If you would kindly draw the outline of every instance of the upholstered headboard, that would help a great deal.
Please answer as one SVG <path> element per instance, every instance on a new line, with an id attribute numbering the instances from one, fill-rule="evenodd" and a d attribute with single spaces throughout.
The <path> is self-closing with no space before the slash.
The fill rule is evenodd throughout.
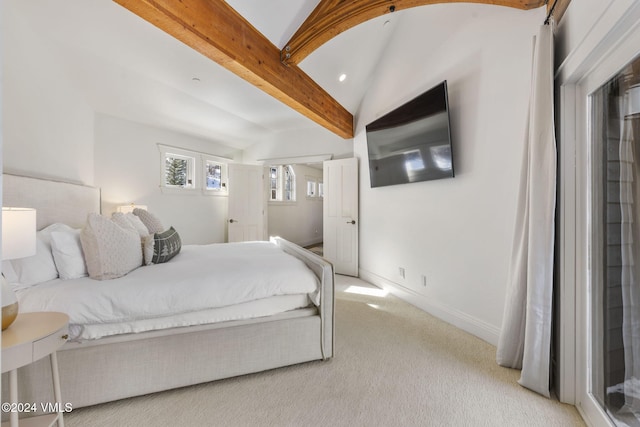
<path id="1" fill-rule="evenodd" d="M 51 224 L 58 222 L 64 223 L 74 228 L 81 228 L 85 224 L 88 213 L 93 212 L 100 213 L 100 190 L 94 187 L 58 181 L 7 174 L 3 174 L 2 206 L 7 207 L 26 207 L 36 209 L 37 229 L 39 230 Z"/>

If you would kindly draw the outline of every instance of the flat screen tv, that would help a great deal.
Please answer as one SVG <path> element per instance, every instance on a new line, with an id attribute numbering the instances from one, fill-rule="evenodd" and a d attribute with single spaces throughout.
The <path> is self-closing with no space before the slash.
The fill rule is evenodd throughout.
<path id="1" fill-rule="evenodd" d="M 367 125 L 366 129 L 371 187 L 377 187 L 454 177 L 453 152 L 452 154 L 447 88 L 446 80 L 410 101 Z"/>

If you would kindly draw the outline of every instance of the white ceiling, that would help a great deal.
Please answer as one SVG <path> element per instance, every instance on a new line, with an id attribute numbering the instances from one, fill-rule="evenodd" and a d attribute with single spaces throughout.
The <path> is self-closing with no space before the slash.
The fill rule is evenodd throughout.
<path id="1" fill-rule="evenodd" d="M 275 141 L 279 132 L 310 129 L 318 125 L 132 13 L 111 0 L 0 0 L 13 2 L 13 9 L 21 15 L 12 18 L 19 19 L 39 36 L 44 48 L 52 51 L 72 83 L 95 111 L 207 139 L 239 149 L 264 141 Z M 488 11 L 491 6 L 460 3 L 420 7 L 385 15 L 361 24 L 334 38 L 305 58 L 298 66 L 356 117 L 380 61 L 395 32 L 406 26 L 419 25 L 434 33 L 434 37 L 425 37 L 424 50 L 433 48 L 447 38 L 469 19 L 478 18 L 478 11 Z M 283 47 L 320 0 L 226 0 L 233 7 L 279 48 Z M 348 74 L 345 82 L 338 82 L 338 76 L 343 73 Z M 417 25 L 411 17 L 419 17 Z"/>
<path id="2" fill-rule="evenodd" d="M 283 131 L 319 126 L 110 0 L 14 0 L 24 22 L 42 38 L 43 46 L 55 52 L 70 79 L 93 108 L 98 112 L 202 137 L 240 149 L 272 137 Z M 303 61 L 299 66 L 349 111 L 355 115 L 373 71 L 394 25 L 383 26 L 386 17 L 365 23 L 333 39 Z M 278 47 L 282 47 L 320 0 L 227 0 L 231 5 Z M 340 73 L 347 73 L 347 80 L 340 84 L 337 79 Z"/>

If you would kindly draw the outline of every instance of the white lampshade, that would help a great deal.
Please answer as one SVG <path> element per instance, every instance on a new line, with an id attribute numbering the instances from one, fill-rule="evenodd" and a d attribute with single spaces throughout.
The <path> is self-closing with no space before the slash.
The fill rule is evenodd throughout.
<path id="1" fill-rule="evenodd" d="M 119 206 L 118 205 L 117 212 L 126 213 L 134 212 L 133 211 L 135 208 L 140 209 L 147 210 L 147 206 L 145 205 L 138 205 L 131 203 L 132 204 Z"/>
<path id="2" fill-rule="evenodd" d="M 628 98 L 628 102 L 627 109 L 625 117 L 628 118 L 633 118 L 640 117 L 640 85 L 634 85 L 628 89 L 627 94 Z"/>
<path id="3" fill-rule="evenodd" d="M 35 255 L 36 251 L 36 213 L 35 209 L 25 208 L 2 207 L 2 260 L 8 260 L 22 258 Z"/>

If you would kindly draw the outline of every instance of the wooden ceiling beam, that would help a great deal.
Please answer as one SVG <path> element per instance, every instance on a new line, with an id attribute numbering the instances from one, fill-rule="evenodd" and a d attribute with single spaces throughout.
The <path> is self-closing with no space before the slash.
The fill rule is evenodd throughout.
<path id="1" fill-rule="evenodd" d="M 556 23 L 559 23 L 568 7 L 571 1 L 572 0 L 549 0 L 547 7 L 548 12 L 550 12 L 554 19 Z"/>
<path id="2" fill-rule="evenodd" d="M 426 5 L 442 3 L 480 3 L 511 7 L 525 10 L 537 8 L 545 5 L 546 0 L 365 0 L 355 1 L 333 0 L 321 0 L 317 6 L 285 46 L 281 53 L 282 61 L 289 65 L 297 65 L 312 52 L 326 42 L 341 33 L 359 24 L 382 15 L 405 9 Z"/>
<path id="3" fill-rule="evenodd" d="M 187 1 L 165 0 L 113 0 L 117 3 L 204 55 L 226 68 L 307 117 L 343 138 L 353 138 L 353 116 L 300 69 L 296 65 L 287 66 L 280 61 L 280 50 L 223 0 L 191 0 Z"/>

